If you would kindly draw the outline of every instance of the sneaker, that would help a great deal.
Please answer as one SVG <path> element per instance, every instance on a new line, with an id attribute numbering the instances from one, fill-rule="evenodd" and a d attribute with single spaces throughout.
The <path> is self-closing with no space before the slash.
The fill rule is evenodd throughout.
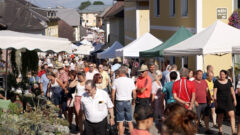
<path id="1" fill-rule="evenodd" d="M 224 135 L 224 133 L 222 132 L 218 132 L 218 135 Z"/>

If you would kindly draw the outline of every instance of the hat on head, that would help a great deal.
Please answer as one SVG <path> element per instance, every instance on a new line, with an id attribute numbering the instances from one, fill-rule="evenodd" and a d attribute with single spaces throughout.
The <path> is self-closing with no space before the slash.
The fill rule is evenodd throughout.
<path id="1" fill-rule="evenodd" d="M 53 68 L 53 64 L 51 63 L 47 65 L 49 66 L 47 67 L 49 67 Z"/>
<path id="2" fill-rule="evenodd" d="M 148 71 L 148 69 L 147 65 L 144 65 L 144 63 L 138 71 L 140 72 L 144 71 Z"/>

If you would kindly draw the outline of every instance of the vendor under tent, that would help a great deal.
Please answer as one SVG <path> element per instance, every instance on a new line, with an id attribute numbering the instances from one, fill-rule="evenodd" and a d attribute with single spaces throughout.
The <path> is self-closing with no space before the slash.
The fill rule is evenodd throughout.
<path id="1" fill-rule="evenodd" d="M 116 57 L 115 52 L 116 49 L 119 49 L 123 47 L 118 41 L 115 41 L 110 48 L 109 48 L 102 52 L 97 54 L 97 57 L 100 59 L 115 58 Z"/>
<path id="2" fill-rule="evenodd" d="M 163 41 L 161 41 L 155 37 L 151 34 L 149 33 L 147 33 L 145 34 L 132 42 L 126 46 L 120 49 L 118 49 L 114 52 L 116 53 L 116 57 L 139 57 L 139 52 L 141 51 L 145 51 L 153 48 L 163 43 L 161 42 Z"/>
<path id="3" fill-rule="evenodd" d="M 90 52 L 93 51 L 94 51 L 94 47 L 91 45 L 81 45 L 81 47 L 80 45 L 75 53 L 74 51 L 74 54 L 85 55 L 90 55 Z"/>
<path id="4" fill-rule="evenodd" d="M 44 52 L 48 51 L 59 52 L 63 52 L 72 53 L 72 49 L 71 44 L 72 44 L 68 39 L 52 37 L 44 36 L 43 35 L 31 34 L 17 32 L 13 31 L 5 30 L 4 31 L 0 31 L 0 48 L 2 49 L 6 49 L 6 62 L 8 62 L 8 50 L 9 48 L 20 49 L 25 48 L 29 50 L 33 50 L 44 51 Z M 5 70 L 6 76 L 5 87 L 5 97 L 7 97 L 7 80 L 8 66 L 6 66 L 6 72 Z M 8 63 L 5 64 L 8 65 Z"/>
<path id="5" fill-rule="evenodd" d="M 193 34 L 187 29 L 183 27 L 180 27 L 176 32 L 175 34 L 171 36 L 168 40 L 161 44 L 156 47 L 153 48 L 149 50 L 143 51 L 141 51 L 139 55 L 141 56 L 139 57 L 159 57 L 163 56 L 163 50 L 172 46 L 192 36 Z"/>
<path id="6" fill-rule="evenodd" d="M 166 56 L 182 56 L 197 55 L 201 55 L 204 57 L 204 55 L 211 54 L 215 54 L 220 55 L 229 53 L 233 53 L 233 63 L 232 61 L 233 67 L 234 67 L 234 54 L 239 53 L 240 53 L 240 40 L 239 36 L 240 34 L 240 30 L 226 24 L 220 21 L 216 21 L 216 22 L 204 30 L 197 34 L 173 46 L 164 50 L 163 53 Z M 235 81 L 234 72 L 234 68 L 233 69 L 233 78 Z M 204 63 L 204 58 L 203 59 L 203 65 Z"/>

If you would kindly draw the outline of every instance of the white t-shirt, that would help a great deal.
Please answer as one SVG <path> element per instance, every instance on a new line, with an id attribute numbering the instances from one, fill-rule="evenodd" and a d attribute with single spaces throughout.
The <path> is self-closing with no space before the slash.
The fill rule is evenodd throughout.
<path id="1" fill-rule="evenodd" d="M 77 90 L 76 95 L 77 96 L 82 96 L 85 92 L 85 85 L 82 86 L 82 84 L 81 86 L 79 82 L 76 87 L 76 92 Z"/>
<path id="2" fill-rule="evenodd" d="M 84 112 L 85 116 L 87 120 L 93 123 L 98 123 L 100 122 L 108 116 L 108 110 L 109 108 L 113 108 L 113 104 L 108 94 L 104 91 L 100 89 L 97 89 L 94 98 L 90 97 L 87 92 L 84 93 L 81 99 L 81 108 Z"/>
<path id="3" fill-rule="evenodd" d="M 136 89 L 135 85 L 133 80 L 127 77 L 120 77 L 116 79 L 115 79 L 113 83 L 112 89 L 116 90 L 116 100 L 120 101 L 127 100 L 131 100 L 132 98 L 132 91 Z"/>
<path id="4" fill-rule="evenodd" d="M 89 72 L 86 73 L 86 80 L 93 80 L 93 76 L 97 73 L 99 72 L 95 70 L 94 69 L 91 73 Z"/>

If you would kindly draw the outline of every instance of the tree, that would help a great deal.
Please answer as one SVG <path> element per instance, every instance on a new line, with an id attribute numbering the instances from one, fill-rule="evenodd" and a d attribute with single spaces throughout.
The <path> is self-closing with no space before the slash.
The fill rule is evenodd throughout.
<path id="1" fill-rule="evenodd" d="M 94 0 L 93 5 L 103 5 L 105 4 L 101 1 L 95 1 Z"/>
<path id="2" fill-rule="evenodd" d="M 85 1 L 84 3 L 83 1 L 79 7 L 80 10 L 82 10 L 86 8 L 90 5 L 91 5 L 91 2 L 89 1 Z"/>

